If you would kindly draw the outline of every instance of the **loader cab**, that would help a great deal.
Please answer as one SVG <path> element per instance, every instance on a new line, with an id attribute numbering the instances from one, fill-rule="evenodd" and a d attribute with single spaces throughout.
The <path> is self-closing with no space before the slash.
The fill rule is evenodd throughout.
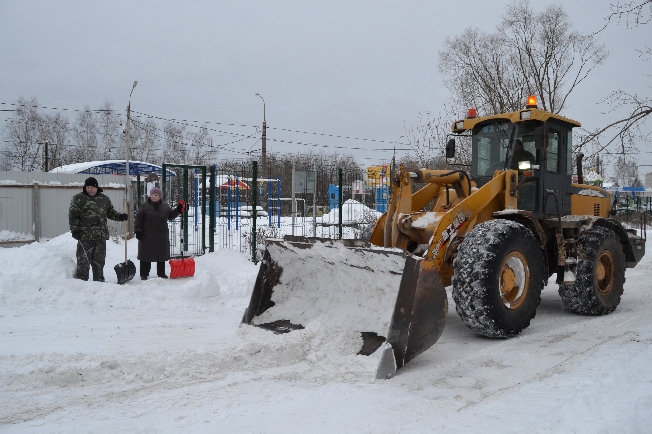
<path id="1" fill-rule="evenodd" d="M 519 174 L 519 181 L 524 180 L 518 190 L 518 209 L 532 211 L 538 219 L 569 215 L 571 210 L 572 154 L 572 128 L 579 125 L 579 123 L 545 111 L 533 109 L 524 120 L 521 112 L 517 112 L 480 119 L 472 125 L 471 132 L 472 167 L 471 174 L 479 187 L 491 180 L 497 170 L 517 169 Z"/>

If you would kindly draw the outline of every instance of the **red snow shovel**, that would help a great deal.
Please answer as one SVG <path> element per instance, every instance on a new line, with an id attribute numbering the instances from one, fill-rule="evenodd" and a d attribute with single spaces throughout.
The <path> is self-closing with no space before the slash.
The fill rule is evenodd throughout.
<path id="1" fill-rule="evenodd" d="M 184 245 L 183 235 L 184 221 L 184 216 L 181 214 L 180 245 L 181 256 L 170 259 L 169 262 L 171 268 L 170 277 L 171 278 L 193 277 L 195 272 L 195 262 L 193 257 L 184 257 L 183 253 Z M 182 205 L 182 214 L 185 212 L 186 204 L 183 199 L 179 199 L 177 203 Z"/>
<path id="2" fill-rule="evenodd" d="M 116 273 L 117 277 L 117 284 L 123 284 L 133 279 L 136 273 L 136 268 L 134 263 L 130 260 L 128 260 L 127 252 L 128 230 L 128 223 L 126 220 L 124 223 L 124 227 L 125 235 L 124 233 L 125 251 L 125 262 L 115 265 L 114 269 Z M 123 207 L 126 213 L 129 214 L 128 208 L 126 205 L 126 201 L 123 201 Z"/>

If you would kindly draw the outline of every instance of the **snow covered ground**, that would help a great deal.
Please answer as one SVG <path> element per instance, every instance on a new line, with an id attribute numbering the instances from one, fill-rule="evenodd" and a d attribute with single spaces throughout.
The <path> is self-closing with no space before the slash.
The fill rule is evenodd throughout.
<path id="1" fill-rule="evenodd" d="M 439 342 L 388 380 L 375 380 L 376 356 L 342 356 L 342 337 L 319 325 L 281 336 L 240 324 L 258 269 L 244 254 L 225 249 L 196 258 L 196 276 L 189 279 L 134 281 L 117 286 L 112 266 L 124 260 L 124 245 L 107 242 L 106 284 L 73 280 L 75 242 L 67 233 L 49 241 L 0 251 L 0 432 L 195 433 L 364 433 L 495 432 L 652 433 L 652 254 L 648 254 L 636 268 L 627 270 L 624 298 L 615 313 L 600 317 L 576 316 L 562 309 L 553 276 L 544 291 L 538 313 L 531 326 L 515 339 L 497 340 L 476 337 L 459 319 L 450 296 L 448 324 Z M 136 240 L 131 240 L 128 251 L 136 252 Z"/>

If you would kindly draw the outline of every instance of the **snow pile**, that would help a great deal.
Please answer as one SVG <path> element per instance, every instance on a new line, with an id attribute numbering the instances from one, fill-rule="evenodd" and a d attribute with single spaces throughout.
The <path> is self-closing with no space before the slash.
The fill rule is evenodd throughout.
<path id="1" fill-rule="evenodd" d="M 360 202 L 352 199 L 350 199 L 343 202 L 342 207 L 342 223 L 349 223 L 362 222 L 370 218 L 368 215 L 377 219 L 382 213 L 376 211 L 366 206 Z M 319 218 L 317 220 L 323 223 L 339 223 L 339 208 L 334 208 L 333 210 Z"/>
<path id="2" fill-rule="evenodd" d="M 282 269 L 280 282 L 274 289 L 274 306 L 255 319 L 255 323 L 260 324 L 286 319 L 295 324 L 306 326 L 316 323 L 339 328 L 353 332 L 374 332 L 379 335 L 386 336 L 396 299 L 405 261 L 404 255 L 395 253 L 377 253 L 369 251 L 354 251 L 339 244 L 317 243 L 310 249 L 295 248 L 286 243 L 282 246 L 270 244 L 267 248 L 272 258 Z M 359 346 L 354 353 L 360 350 Z"/>
<path id="3" fill-rule="evenodd" d="M 596 170 L 591 169 L 583 177 L 585 182 L 593 184 L 597 184 L 603 181 L 603 180 L 602 176 L 595 171 Z"/>
<path id="4" fill-rule="evenodd" d="M 418 229 L 426 229 L 429 227 L 436 227 L 444 214 L 443 213 L 427 212 L 411 223 L 411 228 Z M 398 219 L 402 219 L 404 215 L 400 214 Z"/>
<path id="5" fill-rule="evenodd" d="M 34 238 L 33 234 L 26 234 L 12 231 L 4 229 L 5 230 L 0 230 L 0 241 L 14 241 L 33 240 Z"/>
<path id="6" fill-rule="evenodd" d="M 648 254 L 635 269 L 628 269 L 623 302 L 613 314 L 595 317 L 574 315 L 563 309 L 552 275 L 530 327 L 512 340 L 482 339 L 464 326 L 450 297 L 448 322 L 440 340 L 388 380 L 374 380 L 379 355 L 357 356 L 361 338 L 350 329 L 371 326 L 384 334 L 396 271 L 401 265 L 374 255 L 371 271 L 339 249 L 322 245 L 307 253 L 320 257 L 321 269 L 293 250 L 279 257 L 286 271 L 276 294 L 278 311 L 295 312 L 304 329 L 281 335 L 241 323 L 259 269 L 243 254 L 225 249 L 196 258 L 196 274 L 193 278 L 136 280 L 117 286 L 113 265 L 124 261 L 124 244 L 107 241 L 106 283 L 73 280 L 75 242 L 68 233 L 49 241 L 0 251 L 0 431 L 13 433 L 86 432 L 238 432 L 287 433 L 506 432 L 649 433 L 652 398 L 652 327 L 652 284 L 649 278 L 652 261 Z M 136 263 L 136 240 L 128 241 L 129 257 Z M 283 293 L 292 280 L 298 291 L 291 295 Z"/>
<path id="7" fill-rule="evenodd" d="M 591 189 L 583 189 L 576 194 L 586 196 L 600 197 L 604 197 L 606 196 L 599 191 Z"/>

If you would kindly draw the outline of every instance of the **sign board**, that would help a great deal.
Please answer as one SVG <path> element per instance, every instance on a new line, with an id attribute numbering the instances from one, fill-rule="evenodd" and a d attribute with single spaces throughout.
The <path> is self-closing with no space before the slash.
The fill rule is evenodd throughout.
<path id="1" fill-rule="evenodd" d="M 315 191 L 316 181 L 316 171 L 294 171 L 294 188 L 297 193 L 312 193 Z"/>
<path id="2" fill-rule="evenodd" d="M 369 184 L 377 183 L 382 183 L 386 182 L 387 178 L 389 175 L 389 165 L 380 165 L 376 166 L 370 166 L 366 168 L 367 180 Z"/>

